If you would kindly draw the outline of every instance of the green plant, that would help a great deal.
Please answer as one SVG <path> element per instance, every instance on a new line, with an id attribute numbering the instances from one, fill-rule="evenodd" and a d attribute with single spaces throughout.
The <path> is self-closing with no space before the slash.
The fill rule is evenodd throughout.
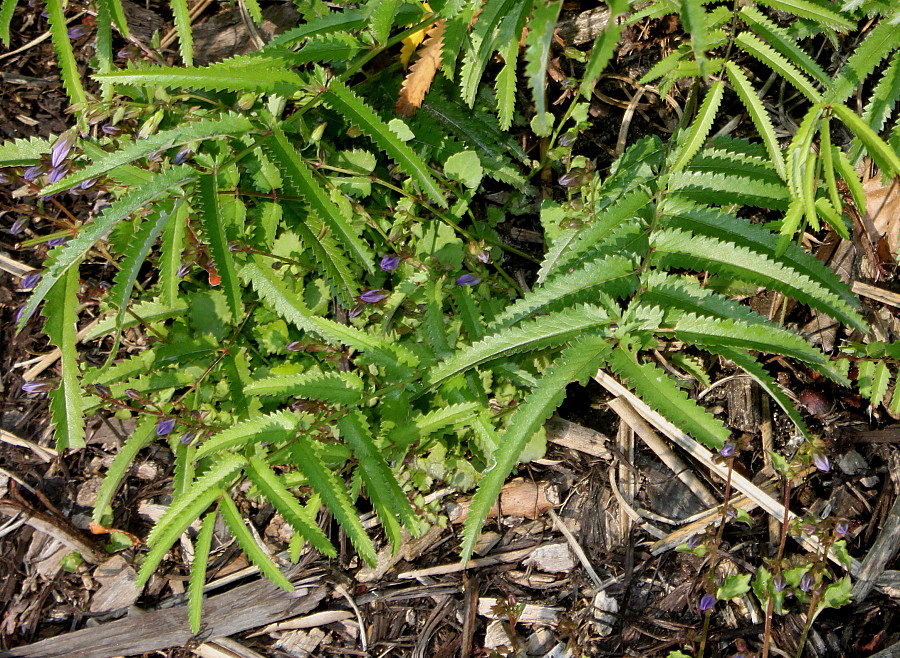
<path id="1" fill-rule="evenodd" d="M 375 561 L 375 547 L 360 523 L 354 501 L 364 492 L 394 547 L 423 528 L 421 493 L 435 477 L 434 463 L 453 464 L 437 475 L 464 488 L 479 484 L 463 536 L 462 557 L 467 560 L 501 485 L 523 455 L 541 452 L 541 425 L 563 399 L 566 385 L 607 367 L 657 410 L 710 447 L 721 448 L 730 432 L 644 355 L 655 349 L 690 369 L 701 374 L 706 353 L 727 359 L 753 377 L 804 434 L 801 416 L 756 357 L 757 352 L 787 356 L 843 385 L 847 371 L 794 332 L 731 299 L 731 291 L 769 287 L 863 332 L 866 328 L 847 286 L 792 240 L 802 223 L 817 229 L 820 219 L 844 236 L 842 178 L 857 206 L 863 202 L 853 160 L 866 151 L 888 177 L 900 173 L 898 154 L 880 136 L 899 96 L 896 16 L 884 15 L 838 74 L 830 77 L 802 47 L 803 39 L 829 38 L 891 8 L 875 3 L 841 9 L 803 0 L 767 0 L 762 7 L 707 7 L 698 1 L 652 3 L 626 20 L 678 13 L 690 38 L 646 74 L 665 96 L 682 77 L 693 80 L 681 123 L 672 138 L 644 137 L 628 148 L 605 177 L 572 148 L 590 123 L 586 101 L 612 58 L 629 2 L 611 2 L 612 20 L 587 54 L 568 107 L 556 118 L 545 101 L 544 78 L 562 2 L 434 1 L 431 9 L 382 0 L 335 12 L 301 2 L 307 20 L 255 52 L 195 68 L 182 1 L 172 1 L 184 67 L 136 60 L 114 67 L 112 26 L 127 37 L 118 0 L 101 0 L 97 5 L 98 99 L 83 90 L 65 34 L 61 4 L 47 7 L 79 133 L 0 145 L 0 164 L 26 179 L 52 153 L 51 168 L 34 192 L 46 198 L 93 185 L 111 199 L 103 211 L 82 224 L 71 221 L 39 240 L 68 239 L 52 250 L 20 320 L 26 323 L 44 301 L 47 335 L 62 351 L 62 380 L 50 395 L 59 448 L 83 446 L 83 415 L 101 410 L 138 418 L 135 430 L 108 469 L 94 517 L 108 526 L 115 494 L 137 453 L 155 440 L 167 441 L 175 457 L 173 503 L 148 536 L 138 583 L 145 583 L 189 525 L 202 517 L 190 587 L 191 624 L 198 628 L 202 588 L 216 514 L 220 514 L 252 562 L 283 588 L 291 585 L 257 544 L 232 497 L 244 481 L 294 528 L 293 558 L 306 542 L 328 556 L 336 553 L 317 516 L 324 505 L 365 561 Z M 496 229 L 506 213 L 536 197 L 531 178 L 555 165 L 567 199 L 543 201 L 539 218 L 549 243 L 533 288 L 512 301 L 520 286 L 503 268 L 504 245 Z M 391 106 L 402 85 L 398 68 L 370 68 L 371 59 L 428 27 L 433 49 L 441 38 L 439 78 L 414 82 L 430 90 L 418 113 L 406 121 L 374 108 Z M 107 364 L 85 366 L 75 347 L 81 266 L 116 267 L 112 286 L 98 302 L 105 316 L 87 338 L 106 340 Z M 751 81 L 748 55 L 800 92 L 805 116 L 786 149 Z M 731 89 L 749 115 L 748 139 L 709 137 Z M 843 103 L 889 57 L 861 119 Z M 516 87 L 520 40 L 525 28 L 524 71 L 535 107 L 517 107 Z M 504 207 L 492 206 L 478 196 L 488 178 L 511 193 Z M 847 152 L 831 142 L 833 116 L 856 137 Z M 787 29 L 774 23 L 764 7 L 783 9 L 801 18 Z M 534 159 L 505 130 L 514 127 L 543 149 Z M 118 358 L 123 336 L 143 339 L 142 348 Z M 483 82 L 498 52 L 503 61 L 491 92 Z M 775 215 L 777 233 L 746 216 Z M 9 23 L 13 0 L 2 1 L 0 27 Z"/>

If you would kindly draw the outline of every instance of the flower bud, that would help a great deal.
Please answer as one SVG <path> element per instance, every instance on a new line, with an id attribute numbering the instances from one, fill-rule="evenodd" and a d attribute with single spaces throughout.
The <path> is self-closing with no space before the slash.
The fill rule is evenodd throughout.
<path id="1" fill-rule="evenodd" d="M 398 256 L 386 255 L 381 259 L 380 264 L 380 269 L 384 271 L 392 271 L 396 270 L 399 266 L 400 262 L 400 257 Z"/>
<path id="2" fill-rule="evenodd" d="M 68 36 L 70 40 L 75 40 L 82 37 L 87 35 L 90 31 L 90 29 L 87 25 L 81 24 L 80 25 L 76 25 L 68 29 Z"/>
<path id="3" fill-rule="evenodd" d="M 79 185 L 79 189 L 86 190 L 90 188 L 95 185 L 98 179 L 96 178 L 91 178 L 84 181 Z"/>
<path id="4" fill-rule="evenodd" d="M 26 168 L 23 173 L 22 177 L 25 181 L 30 182 L 35 180 L 39 176 L 43 173 L 43 168 L 40 164 Z"/>
<path id="5" fill-rule="evenodd" d="M 20 233 L 24 229 L 30 219 L 26 216 L 22 216 L 14 222 L 10 229 L 11 234 L 16 234 Z"/>
<path id="6" fill-rule="evenodd" d="M 699 609 L 701 613 L 706 613 L 713 609 L 716 603 L 716 599 L 714 595 L 710 594 L 706 594 L 701 597 L 699 604 Z"/>
<path id="7" fill-rule="evenodd" d="M 159 421 L 156 427 L 156 432 L 157 436 L 163 436 L 167 435 L 173 431 L 177 420 L 169 418 L 170 419 L 164 419 Z"/>
<path id="8" fill-rule="evenodd" d="M 22 391 L 26 393 L 37 393 L 44 392 L 48 391 L 52 389 L 52 385 L 46 382 L 41 382 L 33 381 L 24 383 L 21 387 Z"/>
<path id="9" fill-rule="evenodd" d="M 827 474 L 830 470 L 830 463 L 828 458 L 825 454 L 818 452 L 814 452 L 812 455 L 812 460 L 816 468 L 820 471 Z"/>
<path id="10" fill-rule="evenodd" d="M 192 154 L 192 150 L 187 146 L 185 146 L 177 152 L 173 160 L 174 165 L 178 165 L 183 164 Z"/>
<path id="11" fill-rule="evenodd" d="M 189 431 L 182 434 L 179 438 L 180 443 L 184 445 L 189 445 L 193 440 L 195 435 L 194 432 Z"/>
<path id="12" fill-rule="evenodd" d="M 735 452 L 735 446 L 732 442 L 728 442 L 723 445 L 719 452 L 722 457 L 728 458 L 733 456 Z"/>
<path id="13" fill-rule="evenodd" d="M 191 266 L 189 263 L 182 263 L 178 268 L 176 273 L 178 278 L 183 278 L 190 272 Z"/>
<path id="14" fill-rule="evenodd" d="M 807 593 L 811 591 L 815 583 L 815 579 L 812 573 L 808 571 L 809 572 L 804 573 L 800 581 L 800 589 Z"/>
<path id="15" fill-rule="evenodd" d="M 692 550 L 697 548 L 703 543 L 704 536 L 699 534 L 695 534 L 690 537 L 686 543 L 687 543 L 688 548 Z"/>
<path id="16" fill-rule="evenodd" d="M 75 142 L 76 136 L 72 129 L 61 134 L 57 139 L 51 149 L 51 167 L 55 168 L 61 165 L 69 154 Z"/>
<path id="17" fill-rule="evenodd" d="M 59 246 L 63 244 L 67 241 L 67 237 L 58 237 L 50 240 L 46 243 L 48 246 L 53 247 Z"/>
<path id="18" fill-rule="evenodd" d="M 480 283 L 481 279 L 473 274 L 464 274 L 456 279 L 455 284 L 459 286 L 474 286 Z"/>
<path id="19" fill-rule="evenodd" d="M 787 586 L 787 582 L 782 574 L 778 573 L 773 579 L 773 585 L 774 589 L 778 592 L 783 592 Z"/>
<path id="20" fill-rule="evenodd" d="M 33 272 L 24 276 L 21 280 L 20 287 L 23 289 L 29 290 L 35 287 L 41 278 L 41 274 L 37 272 Z"/>
<path id="21" fill-rule="evenodd" d="M 0 184 L 6 184 L 9 182 L 9 178 L 4 172 L 0 171 Z"/>
<path id="22" fill-rule="evenodd" d="M 69 167 L 67 163 L 63 163 L 54 167 L 49 171 L 48 181 L 50 184 L 58 182 L 60 180 L 68 173 Z"/>
<path id="23" fill-rule="evenodd" d="M 303 351 L 304 347 L 300 341 L 294 341 L 285 346 L 285 350 L 292 352 L 298 352 Z"/>
<path id="24" fill-rule="evenodd" d="M 388 297 L 388 293 L 381 289 L 373 289 L 375 290 L 364 291 L 359 297 L 360 301 L 371 304 L 377 303 L 382 301 Z"/>
<path id="25" fill-rule="evenodd" d="M 117 136 L 121 133 L 121 129 L 114 125 L 107 123 L 101 125 L 101 131 L 107 135 L 112 136 Z"/>
<path id="26" fill-rule="evenodd" d="M 130 388 L 124 390 L 124 392 L 127 397 L 133 400 L 137 401 L 142 399 L 142 396 L 137 390 Z"/>
<path id="27" fill-rule="evenodd" d="M 94 389 L 96 393 L 100 396 L 104 398 L 110 398 L 112 394 L 110 388 L 103 384 L 94 384 Z"/>

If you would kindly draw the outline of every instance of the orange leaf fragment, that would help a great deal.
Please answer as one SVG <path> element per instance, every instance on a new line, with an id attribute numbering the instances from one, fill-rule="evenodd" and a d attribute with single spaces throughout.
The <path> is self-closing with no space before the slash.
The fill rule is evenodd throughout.
<path id="1" fill-rule="evenodd" d="M 403 82 L 395 108 L 395 112 L 405 117 L 410 117 L 421 105 L 442 63 L 442 53 L 446 23 L 444 19 L 440 19 L 430 28 L 424 41 L 417 60 L 411 67 Z"/>

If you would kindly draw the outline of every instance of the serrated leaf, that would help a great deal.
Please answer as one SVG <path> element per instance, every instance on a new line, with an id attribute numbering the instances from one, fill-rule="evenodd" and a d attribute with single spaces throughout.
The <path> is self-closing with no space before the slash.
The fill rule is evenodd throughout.
<path id="1" fill-rule="evenodd" d="M 537 385 L 516 409 L 511 417 L 500 444 L 473 498 L 464 527 L 461 554 L 462 563 L 468 562 L 474 549 L 476 541 L 491 508 L 499 496 L 504 482 L 514 467 L 526 445 L 563 400 L 567 384 L 573 381 L 581 382 L 592 375 L 605 360 L 609 352 L 608 344 L 603 337 L 593 336 L 579 340 L 564 350 L 559 359 L 555 360 L 551 370 L 540 379 Z"/>
<path id="2" fill-rule="evenodd" d="M 670 170 L 676 172 L 684 168 L 701 148 L 706 140 L 722 100 L 724 92 L 724 83 L 720 80 L 716 80 L 709 88 L 705 97 L 691 126 L 688 130 L 676 155 Z"/>
<path id="3" fill-rule="evenodd" d="M 886 360 L 879 360 L 872 376 L 872 382 L 869 400 L 873 407 L 877 409 L 883 401 L 891 378 L 891 373 Z"/>
<path id="4" fill-rule="evenodd" d="M 808 98 L 812 103 L 820 103 L 822 99 L 821 95 L 814 87 L 807 77 L 802 73 L 782 55 L 766 44 L 750 32 L 743 32 L 735 38 L 735 42 L 757 59 L 777 72 Z"/>
<path id="5" fill-rule="evenodd" d="M 63 277 L 58 279 L 48 293 L 45 314 L 47 318 L 44 329 L 51 343 L 59 349 L 62 375 L 58 388 L 50 392 L 51 421 L 55 429 L 57 451 L 62 452 L 68 448 L 78 449 L 85 446 L 84 435 L 83 401 L 79 380 L 78 354 L 76 348 L 77 339 L 76 335 L 77 309 L 79 302 L 77 294 L 80 287 L 78 268 L 76 262 Z"/>
<path id="6" fill-rule="evenodd" d="M 102 74 L 93 74 L 93 78 L 100 82 L 108 82 L 133 85 L 140 87 L 161 87 L 175 89 L 197 89 L 213 91 L 252 92 L 290 96 L 304 86 L 304 79 L 286 68 L 261 66 L 225 67 L 221 65 L 206 68 L 160 67 L 137 70 L 123 70 Z"/>
<path id="7" fill-rule="evenodd" d="M 77 262 L 81 260 L 91 247 L 110 232 L 117 223 L 151 202 L 165 196 L 171 195 L 173 191 L 193 178 L 196 173 L 190 167 L 182 166 L 158 174 L 151 183 L 122 197 L 108 206 L 100 217 L 79 228 L 77 236 L 63 245 L 53 249 L 45 262 L 46 267 L 41 281 L 33 292 L 23 312 L 19 324 L 19 328 L 29 319 L 54 283 Z"/>
<path id="8" fill-rule="evenodd" d="M 293 529 L 300 534 L 317 550 L 327 557 L 335 557 L 337 552 L 322 530 L 307 520 L 305 511 L 295 497 L 289 492 L 280 479 L 263 459 L 258 456 L 253 456 L 248 459 L 249 467 L 246 472 L 250 479 Z"/>
<path id="9" fill-rule="evenodd" d="M 267 443 L 272 444 L 289 440 L 296 434 L 299 424 L 299 418 L 289 411 L 283 410 L 266 415 L 259 414 L 213 435 L 201 444 L 194 455 L 195 460 L 199 460 L 209 455 L 226 451 L 233 451 L 252 443 L 258 444 Z"/>
<path id="10" fill-rule="evenodd" d="M 773 124 L 761 101 L 745 75 L 733 62 L 726 62 L 725 67 L 729 78 L 736 92 L 747 110 L 757 130 L 763 139 L 767 150 L 775 167 L 782 179 L 786 178 L 786 170 L 782 150 L 777 138 Z"/>
<path id="11" fill-rule="evenodd" d="M 291 447 L 297 468 L 304 473 L 315 491 L 323 500 L 327 508 L 343 528 L 359 555 L 368 565 L 375 565 L 377 560 L 375 549 L 358 518 L 358 514 L 351 501 L 345 486 L 337 478 L 323 463 L 310 442 L 305 436 L 299 435 Z"/>
<path id="12" fill-rule="evenodd" d="M 590 57 L 586 65 L 579 92 L 584 98 L 590 98 L 597 81 L 613 56 L 616 46 L 620 40 L 622 27 L 618 16 L 628 9 L 628 2 L 621 0 L 612 0 L 608 3 L 609 9 L 609 16 L 606 28 L 595 38 Z"/>
<path id="13" fill-rule="evenodd" d="M 188 602 L 188 611 L 190 628 L 192 633 L 196 634 L 200 632 L 203 594 L 203 590 L 206 579 L 207 566 L 213 540 L 217 511 L 208 512 L 204 517 L 194 545 L 194 559 L 191 565 L 191 571 L 189 583 Z"/>
<path id="14" fill-rule="evenodd" d="M 741 8 L 740 15 L 763 41 L 777 50 L 805 73 L 824 86 L 829 86 L 831 82 L 830 78 L 814 60 L 796 42 L 785 29 L 779 27 L 753 6 L 748 5 Z"/>
<path id="15" fill-rule="evenodd" d="M 863 144 L 870 156 L 879 167 L 884 175 L 893 176 L 900 175 L 900 157 L 888 144 L 883 141 L 873 129 L 854 112 L 842 104 L 838 103 L 831 106 L 832 113 L 841 119 L 844 123 Z"/>
<path id="16" fill-rule="evenodd" d="M 189 67 L 193 67 L 193 42 L 189 12 L 186 0 L 170 0 L 170 4 L 172 11 L 175 27 L 179 41 L 180 55 L 185 66 Z"/>
<path id="17" fill-rule="evenodd" d="M 223 519 L 237 542 L 249 560 L 274 584 L 288 592 L 293 592 L 293 586 L 279 568 L 257 543 L 253 535 L 247 527 L 237 507 L 229 495 L 221 496 L 219 504 L 219 510 Z"/>
<path id="18" fill-rule="evenodd" d="M 50 28 L 51 40 L 55 50 L 63 84 L 71 102 L 79 117 L 79 124 L 84 125 L 84 118 L 87 108 L 87 98 L 81 80 L 71 42 L 68 35 L 68 29 L 63 9 L 62 0 L 47 0 L 46 7 Z"/>
<path id="19" fill-rule="evenodd" d="M 639 397 L 678 427 L 712 449 L 719 449 L 729 438 L 729 432 L 720 422 L 687 396 L 670 377 L 661 370 L 650 363 L 639 364 L 634 355 L 619 348 L 612 351 L 608 357 L 609 365 Z"/>
<path id="20" fill-rule="evenodd" d="M 209 251 L 221 282 L 221 287 L 227 301 L 229 309 L 235 322 L 239 323 L 243 316 L 243 305 L 240 284 L 230 248 L 218 196 L 219 195 L 218 174 L 214 172 L 200 177 L 197 187 L 201 221 L 209 242 Z M 214 286 L 212 274 L 209 281 Z"/>
<path id="21" fill-rule="evenodd" d="M 244 389 L 246 394 L 250 395 L 309 398 L 337 405 L 356 405 L 363 399 L 363 380 L 353 372 L 320 372 L 310 371 L 290 375 L 277 375 L 254 381 Z"/>
<path id="22" fill-rule="evenodd" d="M 489 361 L 523 352 L 561 345 L 580 336 L 589 331 L 595 331 L 612 324 L 605 311 L 596 306 L 582 305 L 577 307 L 527 321 L 494 335 L 489 335 L 478 342 L 459 350 L 452 356 L 436 365 L 432 370 L 428 379 L 428 386 L 436 386 L 467 370 Z"/>
<path id="23" fill-rule="evenodd" d="M 528 12 L 534 4 L 533 0 L 516 3 L 512 0 L 487 0 L 478 12 L 476 21 L 467 39 L 459 83 L 462 98 L 467 105 L 473 106 L 481 79 L 497 43 L 497 27 L 504 19 L 511 24 L 517 21 L 519 12 Z M 509 42 L 505 39 L 503 45 Z"/>
<path id="24" fill-rule="evenodd" d="M 321 95 L 326 104 L 343 115 L 362 130 L 381 149 L 391 157 L 402 171 L 412 178 L 427 195 L 442 208 L 446 208 L 447 204 L 439 187 L 429 172 L 426 163 L 405 144 L 399 140 L 382 120 L 361 100 L 348 88 L 336 79 L 332 79 L 327 90 Z"/>
<path id="25" fill-rule="evenodd" d="M 49 154 L 54 140 L 46 138 L 32 137 L 30 138 L 0 142 L 0 167 L 27 166 L 38 164 L 42 155 Z"/>
<path id="26" fill-rule="evenodd" d="M 553 31 L 563 4 L 562 0 L 540 4 L 534 11 L 529 24 L 529 30 L 525 40 L 525 57 L 526 61 L 525 72 L 526 78 L 532 91 L 536 109 L 536 116 L 545 117 L 547 112 L 546 99 L 546 80 L 547 62 L 553 37 Z"/>
<path id="27" fill-rule="evenodd" d="M 451 404 L 414 417 L 411 421 L 392 430 L 389 435 L 392 442 L 401 447 L 407 446 L 420 439 L 424 440 L 444 432 L 449 429 L 471 421 L 483 407 L 475 402 L 464 402 L 456 404 Z"/>
<path id="28" fill-rule="evenodd" d="M 402 543 L 403 539 L 397 516 L 414 536 L 418 536 L 420 532 L 418 519 L 380 450 L 376 446 L 365 418 L 359 410 L 351 410 L 337 421 L 337 427 L 342 438 L 352 449 L 359 463 L 360 474 L 366 487 L 366 491 L 385 530 L 395 549 Z"/>
<path id="29" fill-rule="evenodd" d="M 183 263 L 182 258 L 186 225 L 190 208 L 187 203 L 178 203 L 173 211 L 171 221 L 167 222 L 164 228 L 161 242 L 159 262 L 159 283 L 162 303 L 171 307 L 178 302 L 179 269 Z"/>
<path id="30" fill-rule="evenodd" d="M 855 24 L 842 15 L 823 6 L 806 0 L 761 0 L 761 4 L 810 20 L 818 24 L 825 25 L 844 32 L 854 29 Z"/>
<path id="31" fill-rule="evenodd" d="M 840 104 L 845 102 L 868 76 L 877 68 L 881 61 L 900 45 L 900 32 L 896 25 L 892 25 L 887 20 L 877 25 L 868 33 L 863 41 L 855 48 L 838 75 L 833 79 L 826 97 L 829 104 Z"/>
<path id="32" fill-rule="evenodd" d="M 734 176 L 706 171 L 696 171 L 682 170 L 669 176 L 669 189 L 672 194 L 708 205 L 723 205 L 736 204 L 784 210 L 788 207 L 790 196 L 788 189 L 783 183 L 773 183 L 742 176 Z"/>
<path id="33" fill-rule="evenodd" d="M 11 46 L 10 35 L 10 24 L 18 0 L 3 0 L 0 3 L 0 40 L 8 50 Z"/>
<path id="34" fill-rule="evenodd" d="M 178 299 L 171 305 L 153 301 L 136 302 L 132 307 L 132 311 L 122 324 L 123 330 L 135 326 L 143 321 L 147 323 L 162 321 L 183 314 L 188 307 L 187 302 Z M 84 337 L 84 342 L 88 342 L 112 332 L 116 329 L 116 316 L 112 315 L 104 318 L 89 332 Z"/>
<path id="35" fill-rule="evenodd" d="M 403 80 L 397 102 L 394 111 L 402 116 L 409 117 L 420 107 L 436 75 L 442 64 L 442 55 L 444 35 L 446 24 L 445 19 L 439 19 L 428 31 L 424 42 L 419 51 L 417 60 L 410 68 Z"/>
<path id="36" fill-rule="evenodd" d="M 374 273 L 374 258 L 368 247 L 360 238 L 340 209 L 332 200 L 321 184 L 317 182 L 297 151 L 290 143 L 281 128 L 272 124 L 273 138 L 265 142 L 265 147 L 275 164 L 279 166 L 282 176 L 288 181 L 293 192 L 302 196 L 317 215 L 339 239 L 344 248 L 351 252 L 359 264 Z"/>

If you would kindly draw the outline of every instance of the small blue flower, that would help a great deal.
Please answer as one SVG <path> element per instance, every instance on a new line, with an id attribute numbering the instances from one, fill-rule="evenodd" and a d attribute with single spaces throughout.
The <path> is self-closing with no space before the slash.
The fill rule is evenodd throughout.
<path id="1" fill-rule="evenodd" d="M 773 581 L 773 585 L 774 589 L 778 592 L 784 591 L 787 586 L 787 583 L 783 575 L 779 573 L 774 577 Z"/>
<path id="2" fill-rule="evenodd" d="M 711 594 L 706 594 L 701 597 L 699 604 L 699 609 L 701 613 L 706 613 L 713 609 L 716 603 L 716 597 Z"/>
<path id="3" fill-rule="evenodd" d="M 830 470 L 830 462 L 828 458 L 825 454 L 818 452 L 814 452 L 812 455 L 812 460 L 816 468 L 820 471 L 827 474 Z"/>
<path id="4" fill-rule="evenodd" d="M 69 154 L 74 145 L 76 136 L 74 131 L 69 130 L 61 134 L 55 142 L 51 150 L 51 167 L 55 168 L 61 165 Z"/>
<path id="5" fill-rule="evenodd" d="M 400 256 L 386 255 L 381 259 L 380 264 L 380 269 L 384 271 L 393 271 L 397 269 L 401 261 Z"/>
<path id="6" fill-rule="evenodd" d="M 730 442 L 724 444 L 720 450 L 720 456 L 727 458 L 733 456 L 735 452 L 735 445 Z"/>
<path id="7" fill-rule="evenodd" d="M 156 432 L 157 436 L 163 436 L 167 435 L 173 431 L 177 420 L 169 418 L 171 419 L 164 419 L 159 421 L 156 427 Z"/>
<path id="8" fill-rule="evenodd" d="M 173 159 L 173 164 L 178 165 L 183 164 L 192 154 L 192 150 L 187 146 L 180 149 Z"/>
<path id="9" fill-rule="evenodd" d="M 20 286 L 23 289 L 29 290 L 35 287 L 41 278 L 41 274 L 37 272 L 33 272 L 26 275 L 22 278 Z"/>
<path id="10" fill-rule="evenodd" d="M 182 434 L 179 438 L 180 443 L 184 445 L 189 445 L 193 440 L 195 436 L 194 432 L 189 431 Z"/>
<path id="11" fill-rule="evenodd" d="M 49 391 L 52 387 L 52 385 L 46 382 L 41 382 L 33 381 L 24 383 L 21 388 L 23 392 L 28 393 L 36 393 Z"/>
<path id="12" fill-rule="evenodd" d="M 843 520 L 836 523 L 835 528 L 835 534 L 839 537 L 845 537 L 849 534 L 850 530 L 850 526 L 848 522 Z"/>
<path id="13" fill-rule="evenodd" d="M 72 27 L 68 29 L 68 35 L 69 39 L 74 40 L 82 37 L 88 34 L 91 29 L 86 25 L 81 24 Z"/>
<path id="14" fill-rule="evenodd" d="M 12 226 L 11 225 L 10 232 L 13 234 L 17 234 L 21 232 L 25 227 L 29 221 L 28 217 L 23 216 L 16 220 Z"/>
<path id="15" fill-rule="evenodd" d="M 62 163 L 61 165 L 55 166 L 50 170 L 48 178 L 48 182 L 52 184 L 57 182 L 63 178 L 67 174 L 69 169 L 68 164 Z"/>
<path id="16" fill-rule="evenodd" d="M 17 311 L 16 318 L 16 320 L 15 320 L 17 324 L 20 323 L 25 316 L 26 307 L 24 306 Z"/>
<path id="17" fill-rule="evenodd" d="M 358 298 L 363 302 L 371 304 L 377 303 L 382 301 L 388 297 L 388 293 L 380 288 L 363 292 Z"/>
<path id="18" fill-rule="evenodd" d="M 811 591 L 815 583 L 815 578 L 811 572 L 805 572 L 801 578 L 800 583 L 800 589 L 807 593 Z"/>
<path id="19" fill-rule="evenodd" d="M 459 286 L 474 286 L 480 283 L 481 279 L 473 274 L 464 274 L 456 279 L 455 284 Z"/>
<path id="20" fill-rule="evenodd" d="M 39 176 L 43 173 L 43 168 L 40 164 L 26 168 L 23 173 L 22 177 L 25 181 L 30 182 L 35 180 Z"/>
<path id="21" fill-rule="evenodd" d="M 102 125 L 101 126 L 101 131 L 105 134 L 111 136 L 118 136 L 121 132 L 120 128 L 112 124 L 107 123 Z"/>
<path id="22" fill-rule="evenodd" d="M 46 244 L 51 247 L 55 247 L 63 244 L 67 241 L 67 237 L 59 237 L 51 239 Z"/>
<path id="23" fill-rule="evenodd" d="M 692 550 L 697 548 L 703 543 L 704 536 L 699 534 L 695 534 L 690 537 L 687 542 L 688 548 Z"/>
<path id="24" fill-rule="evenodd" d="M 285 350 L 292 352 L 298 352 L 303 351 L 304 347 L 300 341 L 294 341 L 285 346 Z"/>
<path id="25" fill-rule="evenodd" d="M 177 270 L 176 274 L 178 278 L 184 278 L 190 271 L 191 265 L 187 263 L 182 263 Z"/>

